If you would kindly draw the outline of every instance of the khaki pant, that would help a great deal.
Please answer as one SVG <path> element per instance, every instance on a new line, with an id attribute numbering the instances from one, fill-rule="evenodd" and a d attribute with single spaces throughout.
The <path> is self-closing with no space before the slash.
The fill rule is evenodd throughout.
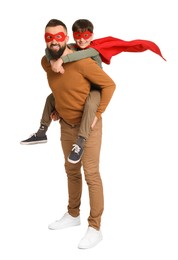
<path id="1" fill-rule="evenodd" d="M 41 121 L 40 120 L 41 124 L 42 124 L 48 127 L 49 127 L 50 123 L 51 125 L 51 121 L 52 121 L 50 116 L 51 114 L 55 109 L 55 100 L 53 94 L 51 93 L 46 99 L 45 105 L 43 111 Z"/>
<path id="2" fill-rule="evenodd" d="M 90 133 L 90 129 L 92 124 L 98 107 L 100 103 L 100 91 L 95 90 L 91 90 L 86 100 L 85 104 L 82 118 L 78 134 L 78 136 L 81 136 L 87 139 Z M 55 110 L 55 100 L 53 94 L 51 93 L 47 98 L 45 104 L 41 120 L 41 124 L 46 125 L 48 128 L 51 122 L 52 121 L 50 117 L 51 113 Z"/>
<path id="3" fill-rule="evenodd" d="M 91 131 L 89 137 L 86 142 L 83 156 L 81 161 L 76 164 L 72 164 L 67 161 L 67 157 L 71 151 L 72 146 L 76 139 L 79 131 L 79 126 L 72 127 L 68 124 L 62 120 L 60 121 L 61 127 L 61 142 L 64 155 L 65 159 L 65 168 L 67 176 L 68 182 L 68 194 L 69 198 L 68 203 L 68 213 L 74 217 L 77 217 L 80 213 L 80 209 L 82 190 L 82 175 L 81 168 L 83 167 L 84 176 L 86 183 L 88 186 L 89 197 L 90 209 L 90 213 L 88 219 L 89 226 L 90 226 L 96 229 L 100 228 L 101 221 L 101 217 L 103 212 L 104 206 L 103 189 L 102 182 L 99 170 L 100 151 L 101 147 L 102 133 L 102 119 L 99 119 L 94 127 Z"/>

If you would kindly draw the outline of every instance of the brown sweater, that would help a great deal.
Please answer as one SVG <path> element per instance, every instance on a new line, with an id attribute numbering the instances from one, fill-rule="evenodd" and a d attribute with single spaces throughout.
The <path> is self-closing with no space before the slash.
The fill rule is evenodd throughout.
<path id="1" fill-rule="evenodd" d="M 85 101 L 90 91 L 90 82 L 96 84 L 101 90 L 101 101 L 97 111 L 96 116 L 99 118 L 106 108 L 109 103 L 114 91 L 116 86 L 113 80 L 99 67 L 97 63 L 90 58 L 85 59 L 70 63 L 63 64 L 64 70 L 65 70 L 64 74 L 56 73 L 52 71 L 51 66 L 47 60 L 45 55 L 41 61 L 42 67 L 46 72 L 49 85 L 53 93 L 55 100 L 55 107 L 61 117 L 67 122 L 71 124 L 80 124 L 83 112 Z"/>

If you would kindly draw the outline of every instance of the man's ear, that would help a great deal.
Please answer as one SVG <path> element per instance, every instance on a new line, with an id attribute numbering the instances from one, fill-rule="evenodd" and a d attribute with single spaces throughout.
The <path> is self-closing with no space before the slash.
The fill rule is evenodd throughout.
<path id="1" fill-rule="evenodd" d="M 66 36 L 66 40 L 65 38 L 66 42 L 66 44 L 69 40 L 69 36 Z"/>

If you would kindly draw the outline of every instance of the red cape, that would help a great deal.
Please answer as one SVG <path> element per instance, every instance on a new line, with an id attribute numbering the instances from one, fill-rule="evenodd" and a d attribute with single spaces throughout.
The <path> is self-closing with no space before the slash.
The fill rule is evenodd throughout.
<path id="1" fill-rule="evenodd" d="M 88 47 L 91 47 L 97 50 L 100 54 L 102 61 L 107 64 L 110 64 L 111 58 L 116 55 L 122 52 L 142 52 L 148 50 L 152 51 L 160 56 L 166 61 L 164 57 L 163 57 L 159 48 L 154 42 L 146 40 L 138 40 L 126 41 L 116 38 L 110 36 L 98 39 L 92 41 L 90 46 Z"/>

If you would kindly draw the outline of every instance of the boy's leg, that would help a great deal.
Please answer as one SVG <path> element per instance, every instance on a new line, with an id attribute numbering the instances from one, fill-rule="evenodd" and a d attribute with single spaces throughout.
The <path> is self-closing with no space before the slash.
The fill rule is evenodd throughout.
<path id="1" fill-rule="evenodd" d="M 95 117 L 96 113 L 97 110 L 100 103 L 101 95 L 100 91 L 96 90 L 92 90 L 89 94 L 86 100 L 83 113 L 82 118 L 80 125 L 78 136 L 80 136 L 86 139 L 88 138 L 91 130 L 91 126 Z"/>
<path id="2" fill-rule="evenodd" d="M 68 161 L 72 163 L 76 163 L 80 161 L 82 154 L 83 154 L 84 146 L 86 140 L 89 136 L 91 130 L 91 126 L 94 120 L 96 113 L 97 110 L 100 103 L 100 94 L 101 94 L 99 90 L 92 90 L 89 94 L 86 100 L 85 104 L 82 118 L 78 134 L 78 137 L 76 141 L 76 144 L 73 144 L 73 147 L 71 152 L 68 158 Z"/>
<path id="3" fill-rule="evenodd" d="M 47 138 L 46 133 L 51 122 L 51 116 L 50 118 L 51 113 L 55 110 L 55 102 L 53 94 L 51 93 L 46 99 L 45 105 L 43 110 L 42 117 L 40 123 L 40 127 L 36 133 L 34 134 L 29 138 L 20 142 L 22 144 L 32 144 L 45 143 L 47 142 Z"/>
<path id="4" fill-rule="evenodd" d="M 46 99 L 45 105 L 43 110 L 42 117 L 40 122 L 41 124 L 39 129 L 36 134 L 38 135 L 36 136 L 43 136 L 45 135 L 52 120 L 51 118 L 51 114 L 55 109 L 55 102 L 53 94 L 51 93 Z"/>

